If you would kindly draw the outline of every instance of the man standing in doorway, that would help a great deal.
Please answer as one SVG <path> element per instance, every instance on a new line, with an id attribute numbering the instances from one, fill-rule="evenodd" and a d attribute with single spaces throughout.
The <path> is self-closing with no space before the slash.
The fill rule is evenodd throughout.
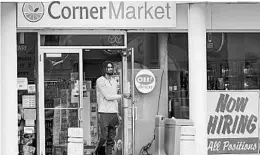
<path id="1" fill-rule="evenodd" d="M 102 66 L 102 76 L 97 79 L 96 84 L 97 97 L 98 109 L 98 118 L 99 122 L 100 136 L 98 144 L 95 150 L 95 154 L 97 155 L 100 150 L 100 149 L 104 144 L 106 141 L 106 155 L 112 155 L 112 150 L 115 143 L 114 141 L 116 134 L 116 126 L 118 126 L 121 119 L 121 118 L 118 113 L 118 104 L 117 100 L 123 98 L 121 97 L 125 98 L 130 99 L 130 94 L 117 94 L 117 82 L 115 78 L 113 76 L 114 70 L 114 66 L 113 62 L 107 61 L 105 61 Z"/>

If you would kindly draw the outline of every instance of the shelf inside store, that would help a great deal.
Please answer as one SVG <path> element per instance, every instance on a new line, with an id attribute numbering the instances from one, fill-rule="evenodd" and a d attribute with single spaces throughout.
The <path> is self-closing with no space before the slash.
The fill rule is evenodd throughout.
<path id="1" fill-rule="evenodd" d="M 173 92 L 171 93 L 180 92 L 187 92 L 189 90 L 172 90 L 174 91 L 169 91 L 169 93 Z"/>
<path id="2" fill-rule="evenodd" d="M 189 97 L 177 97 L 172 95 L 168 95 L 169 98 L 182 99 L 189 99 Z"/>
<path id="3" fill-rule="evenodd" d="M 247 74 L 243 75 L 248 78 L 254 77 L 258 77 L 258 75 L 254 74 L 250 74 L 246 75 Z"/>

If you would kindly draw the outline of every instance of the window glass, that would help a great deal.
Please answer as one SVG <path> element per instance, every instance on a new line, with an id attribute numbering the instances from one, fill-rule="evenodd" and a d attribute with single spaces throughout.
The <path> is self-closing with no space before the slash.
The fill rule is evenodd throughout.
<path id="1" fill-rule="evenodd" d="M 36 93 L 37 87 L 37 62 L 38 48 L 37 33 L 18 32 L 17 35 L 17 76 L 18 80 L 24 81 L 23 84 L 19 84 L 17 88 L 18 94 L 18 101 L 17 105 L 18 109 L 18 141 L 19 155 L 25 154 L 36 155 L 37 153 L 37 138 L 38 134 L 37 123 L 38 115 L 36 114 L 37 104 L 37 97 Z M 29 99 L 31 104 L 24 104 L 29 103 Z"/>
<path id="2" fill-rule="evenodd" d="M 41 46 L 124 46 L 125 42 L 124 41 L 124 35 L 41 35 Z"/>
<path id="3" fill-rule="evenodd" d="M 168 98 L 169 96 L 168 105 L 168 109 L 169 117 L 171 117 L 187 119 L 189 118 L 189 101 L 188 82 L 189 84 L 188 77 L 188 34 L 186 33 L 171 33 L 169 34 L 168 35 L 168 91 Z"/>
<path id="4" fill-rule="evenodd" d="M 259 89 L 259 80 L 260 58 L 260 35 L 255 33 L 207 33 L 207 86 L 208 90 L 236 90 L 255 89 Z"/>
<path id="5" fill-rule="evenodd" d="M 130 33 L 127 35 L 128 39 L 128 47 L 133 47 L 134 49 L 135 68 L 137 69 L 140 68 L 159 69 L 160 68 L 159 64 L 158 53 L 158 34 L 156 33 Z"/>

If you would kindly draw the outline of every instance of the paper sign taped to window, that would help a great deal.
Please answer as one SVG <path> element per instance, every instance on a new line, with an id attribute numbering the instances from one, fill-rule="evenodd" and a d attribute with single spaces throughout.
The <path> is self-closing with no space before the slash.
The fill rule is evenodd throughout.
<path id="1" fill-rule="evenodd" d="M 28 86 L 28 79 L 26 78 L 17 78 L 17 89 L 20 90 L 27 90 Z"/>
<path id="2" fill-rule="evenodd" d="M 35 95 L 23 95 L 22 98 L 22 102 L 23 108 L 36 108 L 36 101 L 35 97 L 36 99 Z"/>
<path id="3" fill-rule="evenodd" d="M 24 109 L 24 119 L 27 120 L 36 120 L 36 109 Z"/>
<path id="4" fill-rule="evenodd" d="M 34 127 L 24 127 L 24 133 L 26 134 L 30 134 L 35 133 Z"/>
<path id="5" fill-rule="evenodd" d="M 36 92 L 36 85 L 34 84 L 29 84 L 28 87 L 28 93 L 30 93 L 31 94 Z"/>
<path id="6" fill-rule="evenodd" d="M 25 126 L 30 126 L 31 127 L 35 126 L 35 120 L 25 120 Z"/>

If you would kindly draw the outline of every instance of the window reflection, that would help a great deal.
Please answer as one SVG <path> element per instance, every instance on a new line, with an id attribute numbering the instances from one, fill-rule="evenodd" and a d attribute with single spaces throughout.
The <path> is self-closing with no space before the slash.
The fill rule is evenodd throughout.
<path id="1" fill-rule="evenodd" d="M 129 48 L 132 47 L 134 48 L 134 52 L 135 66 L 136 69 L 141 68 L 158 69 L 160 68 L 159 64 L 158 53 L 158 34 L 156 33 L 128 33 L 128 46 Z"/>
<path id="2" fill-rule="evenodd" d="M 169 117 L 171 117 L 189 119 L 189 102 L 188 81 L 188 34 L 186 33 L 171 33 L 169 34 L 168 35 L 168 91 L 169 103 L 168 107 L 169 113 Z"/>
<path id="3" fill-rule="evenodd" d="M 253 33 L 207 33 L 207 86 L 208 90 L 234 90 L 255 89 L 259 89 L 259 85 L 260 53 L 258 52 L 260 49 L 260 38 L 259 34 Z"/>
<path id="4" fill-rule="evenodd" d="M 41 46 L 124 46 L 124 35 L 41 35 Z"/>

